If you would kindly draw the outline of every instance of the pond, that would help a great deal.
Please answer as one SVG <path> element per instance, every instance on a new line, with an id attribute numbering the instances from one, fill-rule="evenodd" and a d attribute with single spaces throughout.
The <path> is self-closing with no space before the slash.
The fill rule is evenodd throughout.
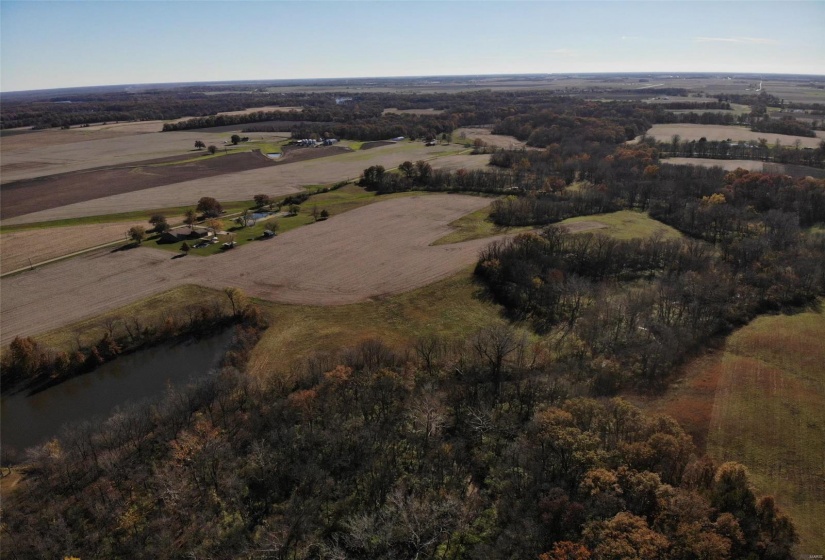
<path id="1" fill-rule="evenodd" d="M 278 159 L 282 157 L 284 155 L 281 153 L 268 153 L 265 155 L 271 159 Z"/>
<path id="2" fill-rule="evenodd" d="M 260 220 L 274 215 L 277 214 L 274 212 L 256 212 L 252 214 L 251 215 L 252 219 L 256 220 Z"/>
<path id="3" fill-rule="evenodd" d="M 59 433 L 64 424 L 97 419 L 101 421 L 111 413 L 115 407 L 142 400 L 162 396 L 168 385 L 180 386 L 197 377 L 203 376 L 216 367 L 232 339 L 234 328 L 215 336 L 171 345 L 154 347 L 121 357 L 89 373 L 75 377 L 31 396 L 21 393 L 2 397 L 0 417 L 0 439 L 4 447 L 11 446 L 19 450 L 42 443 Z"/>

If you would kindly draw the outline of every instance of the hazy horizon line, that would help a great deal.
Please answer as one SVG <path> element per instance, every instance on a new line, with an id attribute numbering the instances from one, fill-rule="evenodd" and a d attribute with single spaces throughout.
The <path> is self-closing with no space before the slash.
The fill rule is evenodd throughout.
<path id="1" fill-rule="evenodd" d="M 351 80 L 372 80 L 444 78 L 472 78 L 560 76 L 592 76 L 607 75 L 652 76 L 668 75 L 674 77 L 689 75 L 701 75 L 751 77 L 768 76 L 793 76 L 825 78 L 825 74 L 758 72 L 698 71 L 662 71 L 605 71 L 565 72 L 549 73 L 545 72 L 525 73 L 453 74 L 362 76 L 319 77 L 311 78 L 276 78 L 187 81 L 114 83 L 18 90 L 0 90 L 0 94 L 29 93 L 100 88 L 131 87 L 203 85 L 273 83 L 300 83 L 309 84 L 315 82 Z"/>

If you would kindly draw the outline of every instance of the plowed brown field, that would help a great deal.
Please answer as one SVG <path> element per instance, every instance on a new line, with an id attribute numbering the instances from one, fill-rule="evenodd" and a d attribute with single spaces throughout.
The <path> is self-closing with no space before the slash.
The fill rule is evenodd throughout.
<path id="1" fill-rule="evenodd" d="M 104 250 L 2 279 L 0 285 L 3 296 L 0 302 L 0 343 L 6 344 L 15 336 L 44 332 L 127 304 L 182 284 L 194 283 L 217 288 L 235 285 L 254 297 L 297 304 L 340 305 L 406 291 L 446 277 L 473 262 L 489 238 L 451 245 L 429 246 L 432 242 L 452 231 L 448 224 L 459 217 L 488 205 L 489 199 L 456 195 L 432 195 L 396 199 L 370 205 L 281 235 L 271 240 L 257 242 L 223 254 L 205 258 L 171 258 L 168 252 L 146 248 L 115 252 Z"/>
<path id="2" fill-rule="evenodd" d="M 171 165 L 154 165 L 158 160 L 137 163 L 125 166 L 53 175 L 41 178 L 24 180 L 2 185 L 2 207 L 0 211 L 0 218 L 4 219 L 99 198 L 187 181 L 273 166 L 274 162 L 256 150 Z"/>
<path id="3" fill-rule="evenodd" d="M 182 132 L 145 132 L 146 123 L 127 123 L 135 126 L 119 128 L 83 129 L 37 131 L 1 137 L 0 146 L 2 153 L 2 163 L 0 167 L 0 182 L 4 183 L 43 176 L 104 167 L 118 166 L 135 162 L 188 154 L 195 156 L 194 142 L 198 140 L 219 146 L 230 139 L 229 134 L 208 129 Z M 283 134 L 255 133 L 255 140 L 270 138 L 276 141 L 283 139 Z"/>
<path id="4" fill-rule="evenodd" d="M 449 166 L 456 162 L 438 155 L 455 151 L 456 146 L 443 146 L 427 147 L 420 143 L 399 143 L 374 149 L 366 152 L 356 151 L 315 159 L 269 166 L 261 168 L 192 180 L 80 202 L 7 219 L 2 222 L 7 225 L 101 215 L 134 211 L 183 206 L 195 203 L 201 196 L 212 196 L 221 201 L 251 200 L 255 194 L 262 193 L 272 196 L 280 196 L 295 192 L 307 185 L 327 184 L 359 177 L 363 170 L 372 165 L 381 165 L 389 169 L 397 166 L 404 161 L 430 160 L 433 167 L 437 169 L 443 164 Z M 484 156 L 463 156 L 469 159 Z"/>

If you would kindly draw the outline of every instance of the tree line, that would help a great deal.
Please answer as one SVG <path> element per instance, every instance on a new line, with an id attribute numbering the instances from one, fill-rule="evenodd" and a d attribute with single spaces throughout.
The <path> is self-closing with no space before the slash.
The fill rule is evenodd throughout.
<path id="1" fill-rule="evenodd" d="M 216 299 L 211 305 L 201 304 L 189 306 L 185 315 L 178 316 L 168 315 L 156 321 L 148 321 L 135 316 L 105 320 L 103 333 L 98 340 L 89 342 L 78 337 L 72 350 L 57 350 L 40 344 L 34 337 L 15 337 L 3 355 L 0 370 L 0 380 L 4 394 L 16 389 L 38 391 L 77 375 L 87 373 L 121 355 L 130 353 L 149 347 L 188 337 L 208 336 L 231 325 L 240 324 L 250 328 L 262 328 L 264 324 L 262 318 L 255 307 L 249 306 L 244 295 L 236 288 L 227 288 L 225 292 L 229 305 L 223 305 Z"/>

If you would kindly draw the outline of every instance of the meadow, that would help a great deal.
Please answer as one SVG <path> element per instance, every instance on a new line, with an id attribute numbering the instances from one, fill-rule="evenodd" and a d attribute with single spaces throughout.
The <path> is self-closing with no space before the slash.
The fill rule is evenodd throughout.
<path id="1" fill-rule="evenodd" d="M 663 395 L 649 399 L 633 398 L 635 402 L 652 411 L 667 414 L 678 420 L 702 450 L 718 461 L 738 461 L 747 467 L 758 492 L 775 496 L 780 506 L 792 516 L 802 539 L 798 548 L 801 555 L 825 550 L 825 535 L 821 530 L 821 522 L 825 517 L 825 370 L 825 314 L 818 308 L 791 315 L 771 315 L 759 317 L 727 338 L 718 349 L 711 349 L 686 364 Z"/>

